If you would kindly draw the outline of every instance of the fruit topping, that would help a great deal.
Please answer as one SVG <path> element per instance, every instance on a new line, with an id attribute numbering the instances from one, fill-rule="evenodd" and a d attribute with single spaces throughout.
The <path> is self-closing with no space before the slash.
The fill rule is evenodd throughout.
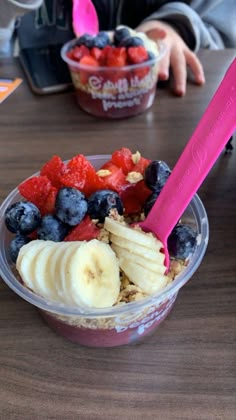
<path id="1" fill-rule="evenodd" d="M 167 244 L 170 255 L 180 259 L 186 259 L 190 257 L 194 250 L 196 246 L 196 233 L 189 225 L 181 224 L 177 224 L 169 236 Z"/>
<path id="2" fill-rule="evenodd" d="M 129 148 L 124 147 L 114 151 L 109 159 L 97 171 L 83 154 L 78 154 L 65 164 L 57 154 L 43 165 L 38 176 L 33 176 L 19 185 L 19 191 L 26 201 L 18 201 L 7 208 L 5 215 L 6 228 L 15 235 L 9 244 L 9 253 L 19 272 L 25 285 L 40 295 L 66 304 L 96 307 L 105 307 L 117 304 L 123 278 L 131 286 L 139 290 L 141 297 L 155 293 L 165 287 L 168 282 L 181 272 L 196 247 L 196 232 L 188 225 L 180 223 L 175 227 L 168 239 L 168 248 L 173 261 L 177 263 L 176 259 L 181 260 L 180 271 L 174 271 L 167 276 L 164 261 L 163 245 L 154 235 L 145 233 L 135 224 L 146 216 L 155 202 L 171 172 L 169 166 L 163 161 L 146 159 L 138 152 L 133 154 Z"/>
<path id="3" fill-rule="evenodd" d="M 131 33 L 130 29 L 127 27 L 123 26 L 119 26 L 115 29 L 114 34 L 114 43 L 117 47 L 118 46 L 121 44 L 122 40 L 126 39 L 126 38 L 130 37 Z"/>
<path id="4" fill-rule="evenodd" d="M 93 219 L 97 219 L 101 223 L 103 223 L 105 219 L 109 214 L 112 209 L 116 209 L 119 215 L 123 215 L 123 205 L 121 200 L 119 194 L 111 190 L 101 190 L 92 194 L 88 199 L 88 212 L 89 216 Z"/>
<path id="5" fill-rule="evenodd" d="M 148 197 L 144 204 L 144 208 L 143 206 L 145 216 L 147 216 L 151 209 L 155 203 L 155 202 L 161 191 L 162 186 L 157 190 L 152 192 Z"/>
<path id="6" fill-rule="evenodd" d="M 64 239 L 64 241 L 84 241 L 84 240 L 88 241 L 92 239 L 98 238 L 100 235 L 100 230 L 88 215 L 78 224 L 78 225 L 74 227 Z"/>
<path id="7" fill-rule="evenodd" d="M 65 171 L 66 167 L 65 163 L 62 160 L 59 156 L 55 155 L 49 160 L 49 161 L 44 164 L 40 171 L 40 175 L 45 176 L 49 179 L 54 187 L 59 188 L 62 186 L 61 183 L 61 178 Z"/>
<path id="8" fill-rule="evenodd" d="M 86 195 L 89 195 L 96 190 L 96 184 L 98 181 L 96 172 L 94 168 L 91 163 L 87 160 L 85 156 L 80 154 L 72 158 L 67 164 L 65 172 L 61 177 L 61 181 L 62 185 L 78 189 Z"/>
<path id="9" fill-rule="evenodd" d="M 59 220 L 71 226 L 74 226 L 80 223 L 86 214 L 88 207 L 87 201 L 84 194 L 78 190 L 74 188 L 64 187 L 59 190 L 56 199 L 55 207 L 56 211 L 56 215 Z"/>
<path id="10" fill-rule="evenodd" d="M 14 233 L 27 234 L 33 231 L 37 228 L 40 223 L 41 219 L 41 215 L 39 210 L 33 203 L 20 201 L 13 204 L 7 208 L 5 215 L 5 223 L 9 231 Z"/>
<path id="11" fill-rule="evenodd" d="M 169 167 L 165 162 L 157 160 L 153 160 L 145 169 L 144 178 L 146 184 L 150 189 L 154 191 L 158 190 L 162 187 L 163 187 L 171 172 L 171 171 Z"/>
<path id="12" fill-rule="evenodd" d="M 37 230 L 38 238 L 44 240 L 56 241 L 55 242 L 63 241 L 65 237 L 68 233 L 69 227 L 54 216 L 52 215 L 47 215 L 42 218 L 41 223 Z"/>
<path id="13" fill-rule="evenodd" d="M 36 240 L 24 246 L 20 251 L 16 266 L 26 286 L 43 296 L 52 298 L 66 304 L 94 307 L 100 308 L 109 307 L 116 303 L 120 290 L 120 279 L 119 268 L 116 256 L 114 252 L 109 245 L 99 241 L 96 238 L 88 242 L 74 242 L 54 243 L 50 241 L 46 241 Z"/>
<path id="14" fill-rule="evenodd" d="M 21 234 L 16 234 L 14 238 L 11 241 L 9 247 L 9 253 L 12 261 L 15 263 L 17 259 L 19 252 L 23 245 L 25 245 L 31 241 L 32 240 L 28 237 Z"/>
<path id="15" fill-rule="evenodd" d="M 113 36 L 109 32 L 101 31 L 95 36 L 86 33 L 77 39 L 73 48 L 67 52 L 67 55 L 70 59 L 93 67 L 98 65 L 102 66 L 117 67 L 121 67 L 132 64 L 138 64 L 158 56 L 158 50 L 157 43 L 148 38 L 148 36 L 144 33 L 139 33 L 125 26 L 120 26 L 115 29 Z"/>

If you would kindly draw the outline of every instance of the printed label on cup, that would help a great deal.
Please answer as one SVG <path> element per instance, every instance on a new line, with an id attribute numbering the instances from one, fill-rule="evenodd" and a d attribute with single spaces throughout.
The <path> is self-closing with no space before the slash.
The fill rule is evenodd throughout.
<path id="1" fill-rule="evenodd" d="M 72 72 L 73 81 L 76 89 L 83 91 L 90 95 L 92 100 L 100 100 L 101 102 L 103 111 L 106 112 L 113 108 L 114 109 L 131 108 L 142 105 L 141 104 L 143 96 L 150 92 L 154 87 L 156 83 L 156 73 L 153 69 L 149 69 L 147 74 L 141 78 L 136 75 L 128 77 L 130 78 L 120 77 L 115 81 L 106 78 L 105 80 L 102 76 L 94 74 L 87 77 L 87 84 L 81 83 L 80 74 L 77 72 Z"/>
<path id="2" fill-rule="evenodd" d="M 122 325 L 122 319 L 118 318 L 116 318 L 117 325 L 115 326 L 116 332 L 121 333 L 129 329 L 132 329 L 137 328 L 137 331 L 138 335 L 142 335 L 146 329 L 150 328 L 153 324 L 161 321 L 167 314 L 173 304 L 175 300 L 177 295 L 174 295 L 167 301 L 158 306 L 158 308 L 154 309 L 151 313 L 147 313 L 145 317 L 140 320 L 135 321 L 128 325 Z M 125 318 L 123 322 L 127 321 Z"/>

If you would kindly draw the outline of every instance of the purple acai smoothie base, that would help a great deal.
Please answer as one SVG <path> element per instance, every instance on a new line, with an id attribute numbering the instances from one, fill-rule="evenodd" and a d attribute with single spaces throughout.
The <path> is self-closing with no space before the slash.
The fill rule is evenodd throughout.
<path id="1" fill-rule="evenodd" d="M 121 323 L 113 328 L 90 328 L 81 326 L 71 325 L 60 319 L 60 317 L 44 311 L 40 311 L 42 316 L 49 326 L 59 334 L 69 340 L 78 344 L 90 347 L 112 347 L 135 343 L 141 340 L 155 330 L 163 320 L 167 317 L 173 306 L 177 295 L 174 295 L 156 308 L 152 312 L 148 313 L 141 319 L 131 322 L 127 325 Z"/>

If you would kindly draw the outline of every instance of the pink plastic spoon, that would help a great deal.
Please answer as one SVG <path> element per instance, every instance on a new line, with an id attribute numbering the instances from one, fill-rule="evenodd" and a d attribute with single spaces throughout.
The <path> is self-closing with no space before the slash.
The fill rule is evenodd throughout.
<path id="1" fill-rule="evenodd" d="M 92 35 L 96 35 L 99 30 L 99 24 L 97 14 L 94 6 L 91 0 L 73 0 L 72 21 L 73 28 L 75 35 L 79 37 L 85 33 Z"/>
<path id="2" fill-rule="evenodd" d="M 167 181 L 146 219 L 140 223 L 140 227 L 145 231 L 153 232 L 164 245 L 165 261 L 166 268 L 169 268 L 169 255 L 167 245 L 167 240 L 169 235 L 187 207 L 196 192 L 202 183 L 229 139 L 234 132 L 236 127 L 236 59 L 233 60 L 224 77 L 192 135 Z"/>

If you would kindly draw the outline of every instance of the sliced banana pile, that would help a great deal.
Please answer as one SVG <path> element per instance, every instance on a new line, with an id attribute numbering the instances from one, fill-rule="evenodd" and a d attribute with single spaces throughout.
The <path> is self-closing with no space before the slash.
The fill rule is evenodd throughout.
<path id="1" fill-rule="evenodd" d="M 16 267 L 25 285 L 36 293 L 44 297 L 68 304 L 95 307 L 100 308 L 113 306 L 117 300 L 120 290 L 120 277 L 118 261 L 114 252 L 109 245 L 96 239 L 89 241 L 59 242 L 36 240 L 30 242 L 21 248 L 16 263 Z"/>
<path id="2" fill-rule="evenodd" d="M 105 220 L 104 228 L 110 232 L 111 247 L 115 252 L 119 260 L 119 265 L 131 282 L 142 289 L 146 294 L 152 294 L 164 288 L 168 282 L 168 277 L 164 274 L 166 270 L 164 263 L 165 255 L 160 251 L 163 246 L 161 242 L 152 235 L 149 235 L 128 225 L 107 217 Z"/>

